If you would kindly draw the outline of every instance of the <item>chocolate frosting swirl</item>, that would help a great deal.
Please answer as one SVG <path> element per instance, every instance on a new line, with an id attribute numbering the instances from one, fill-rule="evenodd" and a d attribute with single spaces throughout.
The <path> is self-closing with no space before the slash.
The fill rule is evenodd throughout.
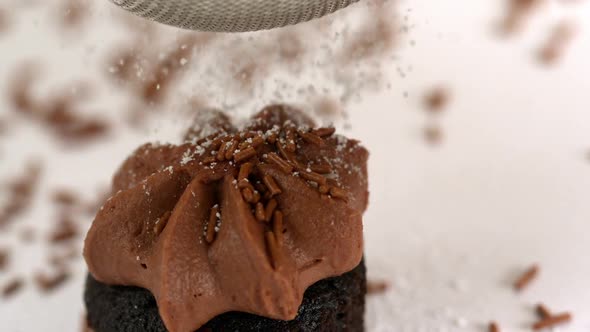
<path id="1" fill-rule="evenodd" d="M 334 135 L 333 128 L 313 129 L 313 122 L 297 111 L 284 106 L 270 106 L 254 116 L 246 127 L 238 131 L 224 115 L 214 111 L 200 118 L 186 135 L 183 145 L 143 145 L 126 161 L 114 177 L 113 192 L 96 217 L 85 241 L 84 255 L 91 274 L 98 280 L 106 284 L 138 286 L 150 290 L 156 298 L 161 317 L 170 331 L 195 331 L 217 315 L 231 311 L 240 311 L 283 320 L 295 319 L 306 288 L 319 280 L 348 272 L 358 265 L 362 257 L 362 216 L 368 201 L 366 161 L 369 153 L 355 141 Z"/>

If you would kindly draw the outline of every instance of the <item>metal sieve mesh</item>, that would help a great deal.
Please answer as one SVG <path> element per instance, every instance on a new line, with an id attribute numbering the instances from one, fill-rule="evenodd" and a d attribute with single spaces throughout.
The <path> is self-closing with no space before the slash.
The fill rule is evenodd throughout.
<path id="1" fill-rule="evenodd" d="M 323 16 L 345 7 L 360 0 L 110 0 L 115 4 L 139 16 L 170 25 L 183 28 L 204 31 L 229 32 L 240 32 L 261 30 L 295 24 Z"/>

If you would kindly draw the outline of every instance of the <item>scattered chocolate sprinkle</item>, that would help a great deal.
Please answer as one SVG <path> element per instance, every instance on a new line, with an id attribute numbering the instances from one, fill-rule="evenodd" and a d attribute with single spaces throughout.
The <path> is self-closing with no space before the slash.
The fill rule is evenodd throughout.
<path id="1" fill-rule="evenodd" d="M 178 77 L 182 73 L 182 69 L 186 63 L 190 62 L 193 56 L 193 49 L 198 45 L 205 44 L 213 40 L 214 34 L 204 33 L 198 34 L 189 34 L 175 43 L 174 50 L 168 54 L 146 73 L 147 80 L 140 89 L 142 97 L 146 104 L 149 104 L 162 102 L 171 85 Z"/>
<path id="2" fill-rule="evenodd" d="M 514 286 L 517 291 L 521 291 L 522 290 L 532 282 L 538 274 L 539 273 L 539 269 L 538 265 L 533 265 L 522 274 L 516 281 L 514 285 Z"/>
<path id="3" fill-rule="evenodd" d="M 491 322 L 489 325 L 489 332 L 500 332 L 500 330 L 499 325 L 495 322 Z"/>
<path id="4" fill-rule="evenodd" d="M 24 285 L 24 282 L 22 278 L 14 278 L 3 286 L 2 289 L 2 295 L 5 299 L 14 295 L 20 290 L 21 290 Z"/>
<path id="5" fill-rule="evenodd" d="M 245 201 L 249 203 L 257 203 L 260 198 L 260 195 L 255 195 L 254 191 L 250 188 L 245 188 L 242 190 L 242 194 Z"/>
<path id="6" fill-rule="evenodd" d="M 504 33 L 508 34 L 512 34 L 517 32 L 522 29 L 526 21 L 535 11 L 539 9 L 544 2 L 544 0 L 509 0 L 508 3 L 507 13 L 502 23 L 502 29 Z"/>
<path id="7" fill-rule="evenodd" d="M 9 251 L 6 249 L 0 248 L 0 271 L 3 271 L 8 266 L 9 260 Z"/>
<path id="8" fill-rule="evenodd" d="M 64 216 L 58 223 L 55 228 L 50 235 L 49 240 L 53 243 L 60 243 L 68 241 L 74 239 L 78 234 L 78 230 L 75 223 L 71 220 Z"/>
<path id="9" fill-rule="evenodd" d="M 273 177 L 269 175 L 265 175 L 263 178 L 263 181 L 264 183 L 267 187 L 270 192 L 271 196 L 277 195 L 283 192 L 275 181 Z"/>
<path id="10" fill-rule="evenodd" d="M 532 325 L 533 330 L 540 330 L 542 329 L 554 327 L 554 326 L 570 322 L 572 319 L 572 315 L 569 313 L 560 313 L 562 314 L 553 315 L 547 318 L 541 320 Z"/>
<path id="11" fill-rule="evenodd" d="M 277 133 L 272 133 L 272 134 L 268 136 L 267 141 L 271 144 L 275 144 L 277 140 L 278 136 Z"/>
<path id="12" fill-rule="evenodd" d="M 275 165 L 284 173 L 289 174 L 293 171 L 293 167 L 286 161 L 277 155 L 276 153 L 272 152 L 267 155 L 268 160 Z"/>
<path id="13" fill-rule="evenodd" d="M 89 12 L 90 1 L 72 0 L 66 0 L 62 2 L 60 8 L 60 12 L 62 20 L 62 26 L 70 28 L 78 27 L 84 23 L 85 19 Z"/>
<path id="14" fill-rule="evenodd" d="M 218 217 L 217 216 L 219 212 L 219 208 L 218 205 L 216 205 L 212 207 L 209 218 L 206 231 L 206 242 L 210 244 L 215 240 L 215 229 L 217 222 Z"/>
<path id="15" fill-rule="evenodd" d="M 252 186 L 247 178 L 244 178 L 238 182 L 238 188 L 243 189 L 248 188 L 252 191 L 254 191 L 254 190 L 253 186 Z"/>
<path id="16" fill-rule="evenodd" d="M 265 221 L 265 212 L 264 205 L 260 202 L 259 201 L 256 205 L 255 212 L 256 219 L 259 221 Z"/>
<path id="17" fill-rule="evenodd" d="M 280 268 L 282 262 L 281 261 L 282 258 L 280 252 L 276 238 L 273 232 L 269 231 L 268 231 L 265 236 L 268 249 L 270 253 L 270 257 L 272 258 L 272 265 L 275 270 Z"/>
<path id="18" fill-rule="evenodd" d="M 253 137 L 252 140 L 251 146 L 255 148 L 259 147 L 260 145 L 264 144 L 265 140 L 260 136 L 256 135 L 258 136 Z"/>
<path id="19" fill-rule="evenodd" d="M 443 133 L 442 128 L 436 125 L 429 125 L 424 128 L 424 129 L 423 133 L 426 140 L 429 144 L 434 145 L 440 144 L 443 138 Z"/>
<path id="20" fill-rule="evenodd" d="M 5 8 L 0 8 L 0 34 L 1 34 L 7 30 L 8 30 L 10 23 L 10 21 L 7 10 L 3 9 Z"/>
<path id="21" fill-rule="evenodd" d="M 32 86 L 35 76 L 32 70 L 32 66 L 24 66 L 16 72 L 15 79 L 11 86 L 10 97 L 15 110 L 32 120 L 36 121 L 42 124 L 47 128 L 59 139 L 66 143 L 78 144 L 92 140 L 106 135 L 110 129 L 110 124 L 101 119 L 82 116 L 80 111 L 75 107 L 76 97 L 69 92 L 54 96 L 42 101 L 35 100 L 31 95 Z M 83 85 L 81 82 L 76 85 Z"/>
<path id="22" fill-rule="evenodd" d="M 243 181 L 241 180 L 247 179 L 251 172 L 253 167 L 253 164 L 249 162 L 241 165 L 238 177 L 238 181 Z"/>
<path id="23" fill-rule="evenodd" d="M 572 23 L 567 21 L 563 21 L 554 28 L 549 38 L 539 52 L 539 58 L 541 62 L 547 65 L 555 64 L 557 61 L 561 59 L 567 48 L 571 43 L 575 36 L 578 28 Z"/>
<path id="24" fill-rule="evenodd" d="M 332 172 L 332 168 L 329 164 L 325 163 L 323 164 L 314 164 L 310 166 L 310 168 L 313 172 L 321 174 L 328 174 Z"/>
<path id="25" fill-rule="evenodd" d="M 278 204 L 276 200 L 275 199 L 270 199 L 266 206 L 264 214 L 265 215 L 264 220 L 266 222 L 270 222 L 273 215 Z"/>
<path id="26" fill-rule="evenodd" d="M 323 139 L 319 136 L 313 133 L 308 133 L 302 132 L 304 133 L 299 133 L 299 135 L 305 142 L 319 146 L 323 146 L 325 144 L 324 143 Z"/>
<path id="27" fill-rule="evenodd" d="M 371 295 L 384 293 L 390 288 L 390 284 L 386 281 L 382 280 L 377 281 L 375 280 L 369 280 L 367 284 L 367 293 Z"/>
<path id="28" fill-rule="evenodd" d="M 24 174 L 14 180 L 7 185 L 9 196 L 8 202 L 2 207 L 0 207 L 0 228 L 4 227 L 16 217 L 26 210 L 30 204 L 37 187 L 41 170 L 40 164 L 36 162 L 31 162 L 24 168 Z"/>
<path id="29" fill-rule="evenodd" d="M 293 153 L 296 152 L 295 133 L 295 129 L 291 127 L 288 127 L 286 131 L 286 143 L 285 147 L 286 151 Z"/>
<path id="30" fill-rule="evenodd" d="M 450 97 L 450 93 L 446 88 L 442 87 L 437 87 L 432 90 L 425 95 L 424 103 L 427 110 L 433 113 L 437 113 L 443 110 L 447 105 L 449 101 Z"/>
<path id="31" fill-rule="evenodd" d="M 25 243 L 31 243 L 35 238 L 35 232 L 33 228 L 27 227 L 28 228 L 24 228 L 20 233 L 20 239 Z"/>
<path id="32" fill-rule="evenodd" d="M 59 269 L 63 269 L 67 268 L 69 262 L 77 258 L 81 258 L 81 254 L 79 250 L 75 245 L 69 248 L 67 252 L 60 254 L 55 254 L 49 257 L 49 263 L 53 266 Z"/>
<path id="33" fill-rule="evenodd" d="M 249 159 L 255 156 L 256 154 L 256 150 L 252 147 L 248 147 L 248 148 L 235 154 L 234 155 L 234 161 L 238 163 Z"/>
<path id="34" fill-rule="evenodd" d="M 319 185 L 324 185 L 327 183 L 327 179 L 323 176 L 320 174 L 313 172 L 309 171 L 303 171 L 299 173 L 301 177 L 309 181 L 315 182 Z"/>
<path id="35" fill-rule="evenodd" d="M 69 272 L 65 271 L 60 271 L 55 274 L 50 276 L 45 274 L 39 273 L 35 276 L 35 281 L 40 290 L 44 292 L 49 292 L 54 290 L 60 286 L 68 280 L 71 276 Z"/>
<path id="36" fill-rule="evenodd" d="M 314 133 L 314 134 L 322 138 L 331 136 L 335 133 L 336 129 L 333 127 L 326 127 L 322 128 L 319 128 L 311 131 Z"/>
<path id="37" fill-rule="evenodd" d="M 220 147 L 219 149 L 216 157 L 217 161 L 224 161 L 225 159 L 226 150 L 228 146 L 228 144 L 230 145 L 233 143 L 229 142 L 223 142 Z"/>
<path id="38" fill-rule="evenodd" d="M 345 201 L 348 201 L 348 193 L 346 190 L 336 187 L 331 187 L 330 190 L 330 195 L 334 198 L 341 199 Z"/>
<path id="39" fill-rule="evenodd" d="M 320 185 L 319 188 L 319 192 L 322 194 L 328 194 L 330 190 L 330 187 L 326 185 Z"/>
<path id="40" fill-rule="evenodd" d="M 238 141 L 233 139 L 226 149 L 225 159 L 230 160 L 234 154 L 238 144 Z"/>
<path id="41" fill-rule="evenodd" d="M 284 227 L 283 218 L 283 214 L 281 211 L 277 210 L 275 212 L 274 210 L 273 225 L 273 232 L 277 241 L 278 246 L 282 246 L 284 239 L 283 241 L 284 235 L 283 236 Z"/>
<path id="42" fill-rule="evenodd" d="M 541 319 L 545 319 L 552 316 L 550 311 L 548 309 L 544 304 L 541 303 L 536 306 L 536 311 L 538 315 Z"/>
<path id="43" fill-rule="evenodd" d="M 74 192 L 70 190 L 66 189 L 58 189 L 53 192 L 52 197 L 53 202 L 60 205 L 67 206 L 71 206 L 75 205 L 78 201 L 78 195 Z"/>

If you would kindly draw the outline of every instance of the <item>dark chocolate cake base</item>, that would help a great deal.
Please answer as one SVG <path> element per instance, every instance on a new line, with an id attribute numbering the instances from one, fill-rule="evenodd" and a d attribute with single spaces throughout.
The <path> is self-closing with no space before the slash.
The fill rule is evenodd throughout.
<path id="1" fill-rule="evenodd" d="M 322 280 L 313 285 L 305 292 L 303 302 L 295 319 L 291 321 L 283 321 L 270 319 L 250 314 L 237 312 L 230 312 L 216 317 L 205 325 L 200 331 L 279 331 L 283 332 L 290 331 L 364 331 L 364 314 L 366 287 L 366 273 L 364 260 L 355 269 L 341 276 Z M 96 281 L 90 274 L 87 279 L 84 299 L 87 310 L 89 327 L 95 332 L 163 332 L 167 331 L 159 315 L 157 305 L 154 298 L 148 290 L 134 287 L 109 286 Z"/>

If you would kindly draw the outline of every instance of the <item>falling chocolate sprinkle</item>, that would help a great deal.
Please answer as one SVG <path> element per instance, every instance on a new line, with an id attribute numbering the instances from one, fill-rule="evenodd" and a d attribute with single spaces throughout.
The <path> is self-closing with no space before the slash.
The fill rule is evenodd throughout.
<path id="1" fill-rule="evenodd" d="M 382 280 L 369 280 L 367 283 L 367 293 L 370 295 L 380 294 L 384 293 L 390 288 L 390 284 L 386 281 Z"/>
<path id="2" fill-rule="evenodd" d="M 74 0 L 64 0 L 59 7 L 60 12 L 62 20 L 61 24 L 65 27 L 70 28 L 78 28 L 85 22 L 90 10 L 90 1 Z"/>
<path id="3" fill-rule="evenodd" d="M 442 128 L 436 125 L 429 125 L 424 128 L 424 129 L 423 133 L 424 137 L 429 144 L 434 145 L 440 144 L 443 138 L 443 133 Z"/>
<path id="4" fill-rule="evenodd" d="M 283 241 L 284 235 L 283 236 L 284 227 L 283 218 L 283 214 L 280 210 L 276 210 L 274 211 L 273 224 L 273 232 L 275 236 L 278 246 L 282 246 L 284 239 Z"/>
<path id="5" fill-rule="evenodd" d="M 60 271 L 55 274 L 50 276 L 45 274 L 39 273 L 35 276 L 35 281 L 40 290 L 44 292 L 49 292 L 54 290 L 66 282 L 71 276 L 69 272 L 65 271 Z"/>
<path id="6" fill-rule="evenodd" d="M 14 278 L 3 286 L 2 289 L 2 295 L 5 299 L 14 295 L 20 290 L 21 290 L 24 285 L 24 282 L 22 278 Z"/>
<path id="7" fill-rule="evenodd" d="M 41 170 L 41 165 L 37 162 L 31 162 L 25 167 L 25 173 L 8 184 L 9 199 L 5 206 L 0 207 L 0 228 L 5 226 L 28 208 L 35 193 L 39 179 Z"/>
<path id="8" fill-rule="evenodd" d="M 544 2 L 544 0 L 508 0 L 508 4 L 507 13 L 502 23 L 502 29 L 505 34 L 512 34 L 517 32 L 522 29 L 527 20 L 535 11 L 539 9 Z"/>
<path id="9" fill-rule="evenodd" d="M 66 189 L 58 189 L 53 192 L 52 197 L 53 202 L 60 205 L 67 206 L 72 206 L 78 203 L 78 194 L 70 190 Z"/>
<path id="10" fill-rule="evenodd" d="M 10 256 L 8 251 L 9 250 L 0 248 L 0 271 L 1 271 L 5 270 L 8 265 Z"/>
<path id="11" fill-rule="evenodd" d="M 75 223 L 67 217 L 63 217 L 58 223 L 50 235 L 49 240 L 53 243 L 60 243 L 64 242 L 69 241 L 77 237 L 78 233 L 78 230 Z"/>
<path id="12" fill-rule="evenodd" d="M 147 79 L 139 89 L 140 95 L 146 104 L 153 104 L 163 102 L 172 85 L 182 75 L 185 64 L 191 62 L 195 53 L 196 48 L 205 46 L 211 42 L 216 38 L 216 34 L 203 32 L 198 34 L 190 33 L 185 35 L 172 45 L 173 51 L 166 55 L 160 60 L 153 58 L 149 60 L 157 61 L 156 65 L 146 70 L 145 76 Z"/>
<path id="13" fill-rule="evenodd" d="M 10 23 L 10 18 L 9 18 L 7 10 L 3 8 L 0 8 L 0 35 L 4 32 L 8 30 Z"/>
<path id="14" fill-rule="evenodd" d="M 536 312 L 541 319 L 545 319 L 552 316 L 550 311 L 549 310 L 544 304 L 541 303 L 536 306 Z"/>
<path id="15" fill-rule="evenodd" d="M 577 27 L 571 22 L 567 21 L 563 21 L 554 28 L 544 46 L 539 50 L 539 58 L 541 62 L 547 65 L 552 65 L 561 59 L 567 48 L 571 43 L 577 32 Z"/>
<path id="16" fill-rule="evenodd" d="M 570 322 L 572 320 L 572 316 L 571 313 L 560 313 L 562 314 L 553 315 L 547 318 L 541 320 L 532 325 L 533 330 L 539 330 L 547 328 L 549 328 L 562 324 Z"/>
<path id="17" fill-rule="evenodd" d="M 428 111 L 433 113 L 437 113 L 443 110 L 447 105 L 449 101 L 450 97 L 450 93 L 446 88 L 442 87 L 437 87 L 426 94 L 424 101 L 425 106 Z"/>
<path id="18" fill-rule="evenodd" d="M 534 265 L 529 268 L 518 278 L 514 284 L 514 288 L 518 291 L 521 291 L 527 286 L 535 279 L 539 272 L 539 268 L 538 265 Z"/>
<path id="19" fill-rule="evenodd" d="M 276 200 L 277 199 L 272 198 L 274 199 L 270 199 L 265 208 L 264 217 L 265 215 L 264 220 L 266 222 L 270 222 L 273 215 L 278 204 Z"/>
<path id="20" fill-rule="evenodd" d="M 500 330 L 499 325 L 495 322 L 491 322 L 489 325 L 489 332 L 500 332 Z"/>
<path id="21" fill-rule="evenodd" d="M 275 181 L 273 177 L 269 175 L 265 175 L 263 178 L 263 181 L 265 185 L 266 185 L 270 192 L 271 196 L 274 196 L 282 193 L 281 189 Z"/>
<path id="22" fill-rule="evenodd" d="M 16 71 L 14 81 L 11 86 L 10 97 L 15 110 L 28 118 L 44 125 L 53 134 L 59 139 L 66 143 L 79 145 L 81 143 L 103 137 L 110 131 L 111 127 L 109 123 L 102 119 L 79 115 L 81 113 L 75 106 L 76 102 L 75 98 L 68 93 L 61 95 L 56 95 L 41 101 L 35 100 L 32 96 L 33 82 L 36 78 L 32 69 L 35 66 L 27 65 L 20 68 Z"/>

